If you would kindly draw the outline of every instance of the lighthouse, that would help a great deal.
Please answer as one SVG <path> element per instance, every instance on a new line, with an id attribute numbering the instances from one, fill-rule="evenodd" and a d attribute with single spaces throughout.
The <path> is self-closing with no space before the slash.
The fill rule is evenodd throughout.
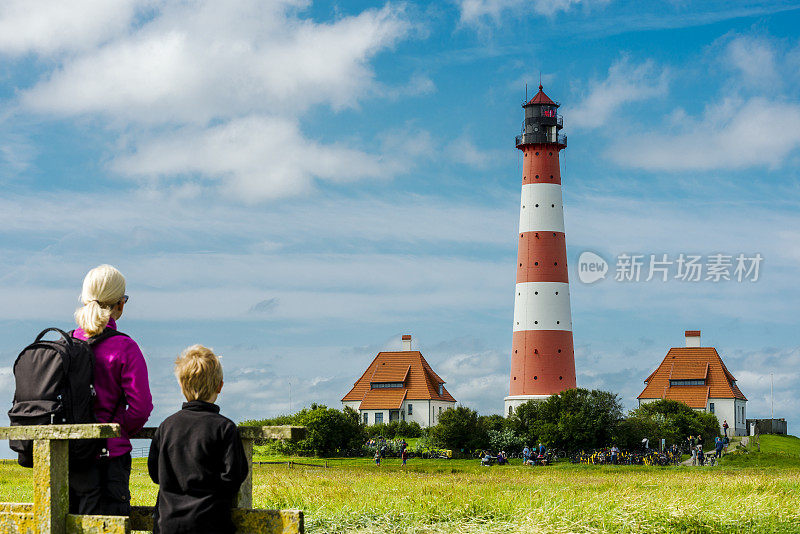
<path id="1" fill-rule="evenodd" d="M 523 105 L 525 116 L 521 134 L 515 138 L 516 146 L 523 154 L 522 192 L 521 196 L 509 396 L 505 398 L 505 414 L 509 417 L 518 406 L 532 400 L 543 400 L 564 390 L 576 387 L 576 381 L 562 196 L 559 153 L 567 144 L 566 136 L 559 133 L 563 126 L 562 118 L 557 112 L 559 104 L 550 99 L 539 84 L 539 92 Z"/>

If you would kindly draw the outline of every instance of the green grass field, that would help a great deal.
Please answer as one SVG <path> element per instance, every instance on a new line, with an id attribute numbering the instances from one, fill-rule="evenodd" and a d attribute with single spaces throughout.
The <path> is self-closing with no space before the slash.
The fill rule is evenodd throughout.
<path id="1" fill-rule="evenodd" d="M 469 460 L 411 460 L 405 469 L 398 460 L 385 460 L 379 469 L 370 459 L 329 460 L 329 469 L 280 465 L 255 465 L 254 496 L 255 507 L 305 509 L 308 533 L 348 532 L 367 533 L 441 533 L 618 532 L 635 533 L 800 532 L 800 467 L 781 463 L 771 467 L 727 464 L 715 467 L 608 467 L 561 464 L 550 467 L 525 467 L 518 465 L 484 468 Z M 30 471 L 7 462 L 0 467 L 0 501 L 31 501 L 32 495 Z M 143 460 L 136 459 L 131 483 L 134 504 L 153 504 L 157 489 L 147 477 Z M 762 453 L 747 453 L 752 457 L 782 453 L 788 457 L 800 455 L 798 438 L 766 439 L 762 438 Z M 297 458 L 303 462 L 320 463 L 324 461 Z"/>

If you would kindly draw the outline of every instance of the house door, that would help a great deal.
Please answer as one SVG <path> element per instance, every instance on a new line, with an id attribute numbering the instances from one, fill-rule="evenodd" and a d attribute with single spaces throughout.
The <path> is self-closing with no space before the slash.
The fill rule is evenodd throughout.
<path id="1" fill-rule="evenodd" d="M 389 422 L 395 421 L 399 421 L 400 417 L 400 414 L 399 410 L 390 410 L 389 413 Z"/>

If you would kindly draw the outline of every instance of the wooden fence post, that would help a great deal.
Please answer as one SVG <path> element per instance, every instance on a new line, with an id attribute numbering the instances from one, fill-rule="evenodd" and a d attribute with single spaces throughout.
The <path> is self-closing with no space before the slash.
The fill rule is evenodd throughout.
<path id="1" fill-rule="evenodd" d="M 237 498 L 236 507 L 240 508 L 251 509 L 253 501 L 252 490 L 253 468 L 252 456 L 253 454 L 253 446 L 254 440 L 246 437 L 242 437 L 242 443 L 249 468 L 247 477 L 241 486 Z"/>
<path id="2" fill-rule="evenodd" d="M 34 450 L 34 507 L 37 526 L 40 534 L 66 534 L 66 517 L 69 510 L 68 453 L 68 441 L 64 439 L 36 439 L 33 446 Z"/>

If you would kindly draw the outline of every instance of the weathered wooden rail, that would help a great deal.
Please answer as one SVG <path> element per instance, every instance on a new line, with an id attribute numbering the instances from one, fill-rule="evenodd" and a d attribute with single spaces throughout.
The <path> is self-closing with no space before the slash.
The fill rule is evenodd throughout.
<path id="1" fill-rule="evenodd" d="M 153 531 L 153 507 L 134 506 L 130 516 L 69 515 L 68 464 L 68 440 L 119 437 L 120 431 L 119 424 L 88 424 L 84 425 L 65 425 L 0 427 L 0 439 L 34 440 L 34 503 L 0 503 L 0 532 L 14 534 L 128 534 L 132 531 Z M 304 517 L 302 510 L 274 510 L 252 509 L 252 462 L 253 442 L 258 439 L 279 439 L 293 441 L 303 439 L 307 430 L 303 427 L 243 427 L 239 429 L 250 468 L 248 476 L 240 489 L 232 516 L 238 534 L 300 534 L 304 532 Z M 132 438 L 138 439 L 152 439 L 156 428 L 145 428 Z"/>

